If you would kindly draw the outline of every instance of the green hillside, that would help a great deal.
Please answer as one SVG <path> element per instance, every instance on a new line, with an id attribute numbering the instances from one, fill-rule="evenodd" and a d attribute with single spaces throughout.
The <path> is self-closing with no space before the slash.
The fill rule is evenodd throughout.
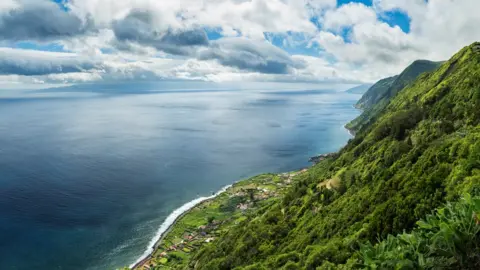
<path id="1" fill-rule="evenodd" d="M 398 92 L 393 88 L 385 94 L 394 98 L 370 116 L 372 120 L 364 124 L 353 139 L 335 156 L 321 162 L 294 179 L 294 183 L 280 200 L 276 200 L 245 216 L 244 220 L 235 225 L 212 243 L 206 245 L 192 256 L 189 268 L 202 269 L 343 269 L 361 268 L 373 269 L 477 269 L 480 262 L 478 240 L 480 206 L 478 198 L 471 199 L 468 194 L 480 196 L 480 42 L 463 49 L 433 72 L 420 75 L 413 83 L 407 83 L 413 77 L 405 76 L 401 81 L 407 87 Z M 432 216 L 428 216 L 438 207 L 444 207 Z M 448 201 L 458 201 L 464 197 L 460 202 L 445 206 Z"/>
<path id="2" fill-rule="evenodd" d="M 359 117 L 348 124 L 347 128 L 357 133 L 363 126 L 368 125 L 369 122 L 374 121 L 374 116 L 376 115 L 387 106 L 390 100 L 402 89 L 414 81 L 420 74 L 434 70 L 440 66 L 441 62 L 434 62 L 426 60 L 417 60 L 410 65 L 399 75 L 380 80 L 380 81 L 373 85 L 362 97 L 355 106 L 360 109 L 364 110 L 364 113 Z"/>
<path id="3" fill-rule="evenodd" d="M 377 103 L 380 100 L 384 93 L 386 93 L 398 77 L 398 74 L 397 76 L 389 77 L 381 80 L 376 83 L 370 87 L 356 104 L 355 107 L 359 109 L 365 109 L 370 107 Z"/>
<path id="4" fill-rule="evenodd" d="M 434 70 L 440 66 L 442 62 L 434 62 L 426 60 L 417 60 L 407 67 L 395 80 L 395 81 L 381 97 L 383 99 L 390 99 L 396 95 L 399 91 L 412 82 L 421 74 L 427 72 Z"/>

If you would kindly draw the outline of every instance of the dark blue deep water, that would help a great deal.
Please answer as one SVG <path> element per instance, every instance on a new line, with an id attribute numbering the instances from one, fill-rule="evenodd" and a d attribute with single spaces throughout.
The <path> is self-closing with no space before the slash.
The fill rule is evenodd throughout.
<path id="1" fill-rule="evenodd" d="M 264 172 L 281 172 L 308 166 L 308 157 L 318 153 L 335 151 L 342 147 L 351 136 L 342 126 L 359 114 L 352 105 L 360 96 L 319 89 L 312 86 L 261 84 L 242 88 L 229 85 L 166 83 L 119 84 L 87 85 L 44 90 L 0 90 L 0 269 L 69 269 L 112 269 L 131 264 L 142 254 L 158 228 L 171 211 L 200 195 L 207 195 L 234 181 Z"/>

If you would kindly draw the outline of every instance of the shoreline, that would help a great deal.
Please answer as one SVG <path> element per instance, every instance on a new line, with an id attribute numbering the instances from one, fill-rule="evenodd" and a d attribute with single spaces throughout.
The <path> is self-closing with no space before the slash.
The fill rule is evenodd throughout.
<path id="1" fill-rule="evenodd" d="M 173 211 L 165 220 L 160 226 L 155 235 L 149 243 L 144 253 L 133 263 L 129 267 L 129 269 L 135 269 L 141 266 L 151 259 L 153 255 L 157 248 L 172 229 L 176 225 L 179 220 L 190 212 L 196 207 L 206 202 L 210 201 L 214 199 L 223 193 L 227 191 L 239 181 L 233 183 L 222 188 L 211 196 L 197 198 L 186 203 Z M 342 126 L 349 134 L 350 136 L 355 137 L 355 133 L 346 127 L 348 123 Z M 302 168 L 298 169 L 301 170 Z"/>
<path id="2" fill-rule="evenodd" d="M 347 130 L 351 137 L 355 137 L 356 135 L 354 131 L 349 129 L 349 128 L 346 127 L 347 124 L 346 124 L 342 127 L 346 130 Z"/>
<path id="3" fill-rule="evenodd" d="M 306 168 L 285 173 L 272 173 L 260 174 L 247 179 L 237 181 L 211 196 L 204 198 L 200 198 L 188 206 L 177 209 L 177 213 L 174 220 L 165 231 L 166 221 L 162 226 L 160 238 L 155 237 L 155 245 L 149 245 L 144 255 L 148 253 L 146 257 L 142 256 L 138 261 L 124 269 L 151 269 L 148 267 L 162 265 L 168 269 L 168 264 L 179 265 L 186 262 L 185 257 L 205 243 L 208 243 L 218 237 L 219 232 L 235 225 L 237 221 L 242 220 L 246 211 L 250 211 L 279 198 L 292 183 L 292 178 L 306 172 Z M 220 205 L 229 205 L 234 209 L 221 209 Z M 214 220 L 206 221 L 213 216 Z M 252 196 L 247 190 L 253 191 Z M 174 256 L 172 261 L 169 256 Z"/>
<path id="4" fill-rule="evenodd" d="M 350 123 L 359 116 L 358 116 L 352 120 L 344 125 L 344 129 L 346 129 L 351 136 L 354 137 L 356 136 L 356 133 L 352 130 L 347 127 L 348 124 Z M 360 112 L 360 116 L 364 111 L 364 110 L 357 107 L 355 103 L 352 107 L 359 111 Z"/>
<path id="5" fill-rule="evenodd" d="M 151 258 L 156 249 L 165 237 L 171 230 L 176 223 L 183 217 L 191 211 L 192 209 L 201 204 L 214 199 L 218 196 L 225 192 L 235 184 L 235 183 L 222 188 L 211 196 L 197 198 L 186 203 L 181 206 L 173 211 L 165 220 L 160 226 L 155 235 L 151 240 L 148 245 L 144 253 L 133 263 L 129 267 L 129 269 L 134 269 L 142 265 Z"/>

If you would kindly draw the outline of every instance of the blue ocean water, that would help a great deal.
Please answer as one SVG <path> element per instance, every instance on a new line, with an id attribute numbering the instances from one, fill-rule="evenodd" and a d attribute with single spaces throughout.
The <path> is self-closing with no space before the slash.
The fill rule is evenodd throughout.
<path id="1" fill-rule="evenodd" d="M 131 264 L 144 252 L 158 228 L 170 212 L 187 202 L 200 196 L 208 195 L 237 180 L 265 172 L 281 172 L 308 166 L 308 158 L 315 154 L 335 151 L 342 147 L 351 136 L 342 126 L 359 114 L 352 106 L 360 96 L 323 89 L 309 85 L 221 85 L 201 83 L 121 83 L 115 84 L 85 85 L 41 90 L 0 90 L 0 269 L 113 269 Z"/>

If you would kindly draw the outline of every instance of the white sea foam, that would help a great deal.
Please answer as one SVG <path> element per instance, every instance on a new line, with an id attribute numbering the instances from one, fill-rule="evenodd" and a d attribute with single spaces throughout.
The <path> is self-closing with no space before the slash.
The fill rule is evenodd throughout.
<path id="1" fill-rule="evenodd" d="M 352 138 L 356 136 L 355 135 L 351 130 L 346 127 L 346 124 L 341 127 L 346 130 Z"/>
<path id="2" fill-rule="evenodd" d="M 193 208 L 203 201 L 211 199 L 219 195 L 225 191 L 233 185 L 229 185 L 224 187 L 219 191 L 211 196 L 205 197 L 200 197 L 188 202 L 175 210 L 169 215 L 161 225 L 154 236 L 149 243 L 145 252 L 134 263 L 130 265 L 130 268 L 134 267 L 137 264 L 149 256 L 154 251 L 155 245 L 166 231 L 170 228 L 181 215 Z"/>

